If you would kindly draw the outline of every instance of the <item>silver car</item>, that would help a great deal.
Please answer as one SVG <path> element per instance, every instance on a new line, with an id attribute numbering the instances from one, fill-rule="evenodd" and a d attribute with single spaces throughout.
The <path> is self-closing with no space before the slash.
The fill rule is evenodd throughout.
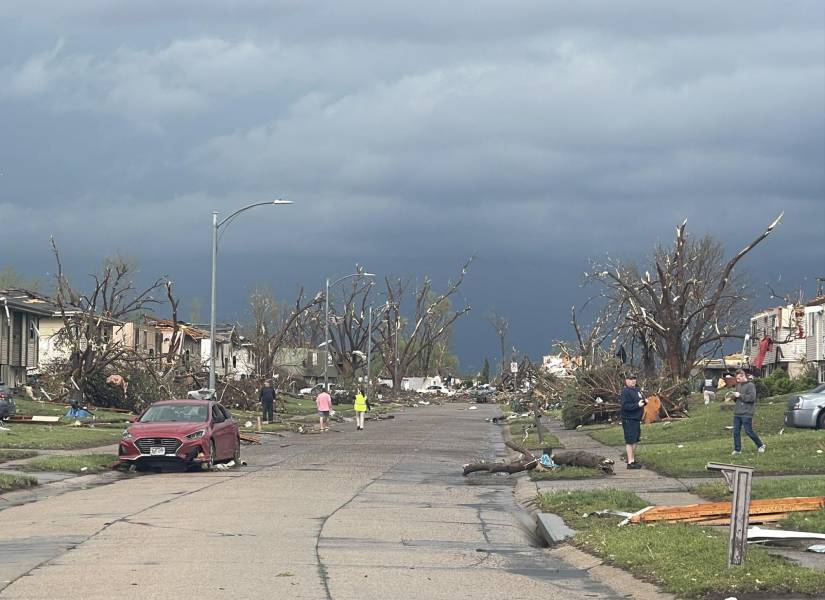
<path id="1" fill-rule="evenodd" d="M 786 426 L 825 429 L 825 384 L 821 384 L 809 392 L 792 396 L 789 400 L 785 414 L 784 422 Z"/>

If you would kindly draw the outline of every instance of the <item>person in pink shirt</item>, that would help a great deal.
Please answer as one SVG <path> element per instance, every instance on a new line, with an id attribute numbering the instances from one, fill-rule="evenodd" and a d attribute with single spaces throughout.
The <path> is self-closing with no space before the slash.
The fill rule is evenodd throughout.
<path id="1" fill-rule="evenodd" d="M 321 431 L 329 430 L 328 429 L 329 418 L 332 402 L 331 396 L 326 392 L 328 391 L 322 389 L 321 393 L 318 394 L 316 398 L 316 403 L 320 417 L 320 425 Z"/>

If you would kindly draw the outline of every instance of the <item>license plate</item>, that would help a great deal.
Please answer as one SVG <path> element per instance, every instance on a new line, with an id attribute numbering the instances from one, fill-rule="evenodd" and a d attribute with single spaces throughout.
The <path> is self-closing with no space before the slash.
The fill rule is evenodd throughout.
<path id="1" fill-rule="evenodd" d="M 162 456 L 166 454 L 166 451 L 165 447 L 150 447 L 150 455 L 155 456 Z"/>

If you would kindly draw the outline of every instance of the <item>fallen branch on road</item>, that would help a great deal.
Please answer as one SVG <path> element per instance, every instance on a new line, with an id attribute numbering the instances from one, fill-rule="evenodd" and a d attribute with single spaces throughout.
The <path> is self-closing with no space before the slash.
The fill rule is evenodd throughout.
<path id="1" fill-rule="evenodd" d="M 483 461 L 475 463 L 470 463 L 463 466 L 463 476 L 476 472 L 503 473 L 512 474 L 535 469 L 539 464 L 538 460 L 531 452 L 510 440 L 504 443 L 510 448 L 521 454 L 521 458 L 517 461 L 508 463 L 490 462 Z"/>

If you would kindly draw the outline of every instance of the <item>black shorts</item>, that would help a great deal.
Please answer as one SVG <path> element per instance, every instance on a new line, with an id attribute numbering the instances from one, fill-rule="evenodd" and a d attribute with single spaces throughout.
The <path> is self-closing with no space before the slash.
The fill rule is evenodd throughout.
<path id="1" fill-rule="evenodd" d="M 639 420 L 623 419 L 622 423 L 624 434 L 624 439 L 626 444 L 632 444 L 640 442 L 641 432 L 641 423 Z"/>
<path id="2" fill-rule="evenodd" d="M 319 411 L 319 414 L 324 417 L 329 417 L 330 415 L 330 411 Z"/>

